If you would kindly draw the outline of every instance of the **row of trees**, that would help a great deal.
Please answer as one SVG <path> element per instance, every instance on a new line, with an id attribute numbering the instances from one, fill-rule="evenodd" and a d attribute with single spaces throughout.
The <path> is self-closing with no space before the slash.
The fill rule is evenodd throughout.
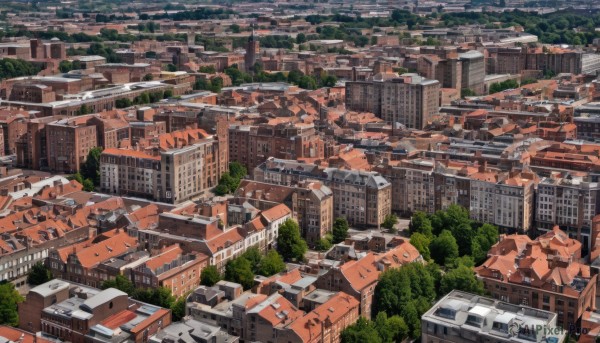
<path id="1" fill-rule="evenodd" d="M 115 103 L 116 108 L 123 108 L 130 107 L 136 105 L 141 105 L 153 103 L 157 102 L 163 99 L 167 99 L 173 96 L 173 91 L 170 89 L 164 91 L 150 92 L 144 92 L 134 98 L 133 101 L 128 98 L 117 99 Z"/>
<path id="2" fill-rule="evenodd" d="M 2 58 L 4 59 L 0 59 L 0 79 L 15 78 L 15 77 L 28 76 L 35 75 L 41 71 L 40 67 L 24 60 L 7 58 Z"/>
<path id="3" fill-rule="evenodd" d="M 500 82 L 496 82 L 491 84 L 489 90 L 489 94 L 492 94 L 500 92 L 505 90 L 518 88 L 521 85 L 515 80 L 510 79 L 512 80 L 507 80 Z"/>
<path id="4" fill-rule="evenodd" d="M 286 266 L 281 255 L 276 250 L 270 250 L 263 256 L 260 250 L 256 247 L 252 247 L 245 252 L 239 257 L 227 262 L 225 269 L 224 279 L 228 281 L 235 282 L 241 284 L 244 289 L 250 289 L 254 284 L 254 279 L 255 275 L 270 276 L 274 275 L 285 270 Z"/>

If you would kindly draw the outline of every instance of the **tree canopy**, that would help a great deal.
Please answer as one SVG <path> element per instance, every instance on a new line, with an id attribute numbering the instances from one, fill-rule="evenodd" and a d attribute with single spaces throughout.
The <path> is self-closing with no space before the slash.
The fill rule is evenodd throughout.
<path id="1" fill-rule="evenodd" d="M 304 261 L 304 255 L 308 248 L 306 243 L 301 236 L 299 227 L 297 222 L 292 219 L 288 219 L 279 227 L 279 231 L 277 239 L 277 250 L 284 260 L 289 261 Z"/>
<path id="2" fill-rule="evenodd" d="M 333 244 L 337 244 L 343 242 L 347 237 L 348 236 L 349 224 L 346 218 L 341 217 L 336 219 L 333 225 L 332 232 L 332 242 Z"/>
<path id="3" fill-rule="evenodd" d="M 213 265 L 209 265 L 202 270 L 200 284 L 202 285 L 209 286 L 209 287 L 214 285 L 221 280 L 221 276 L 216 266 Z"/>
<path id="4" fill-rule="evenodd" d="M 0 324 L 4 325 L 15 326 L 19 324 L 18 308 L 18 304 L 24 300 L 23 298 L 15 288 L 15 287 L 12 283 L 4 282 L 0 284 Z"/>
<path id="5" fill-rule="evenodd" d="M 29 272 L 27 279 L 28 283 L 33 286 L 42 284 L 47 282 L 53 279 L 53 276 L 49 268 L 45 264 L 40 261 L 33 265 L 33 266 Z"/>

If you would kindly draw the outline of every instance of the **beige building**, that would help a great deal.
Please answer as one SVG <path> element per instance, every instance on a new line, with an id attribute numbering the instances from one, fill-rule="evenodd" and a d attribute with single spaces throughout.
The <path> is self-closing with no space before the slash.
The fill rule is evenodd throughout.
<path id="1" fill-rule="evenodd" d="M 439 109 L 440 83 L 436 80 L 426 79 L 416 74 L 404 74 L 400 76 L 394 73 L 380 73 L 365 81 L 346 82 L 346 105 L 349 110 L 371 112 L 388 122 L 401 124 L 409 128 L 423 128 L 432 117 L 437 114 Z"/>
<path id="2" fill-rule="evenodd" d="M 155 139 L 140 143 L 147 148 L 142 151 L 138 151 L 123 149 L 107 149 L 101 156 L 101 187 L 104 192 L 116 194 L 131 194 L 148 198 L 158 201 L 172 203 L 178 203 L 206 195 L 211 189 L 217 185 L 221 176 L 227 169 L 227 136 L 218 138 L 200 129 L 191 129 L 161 135 Z"/>

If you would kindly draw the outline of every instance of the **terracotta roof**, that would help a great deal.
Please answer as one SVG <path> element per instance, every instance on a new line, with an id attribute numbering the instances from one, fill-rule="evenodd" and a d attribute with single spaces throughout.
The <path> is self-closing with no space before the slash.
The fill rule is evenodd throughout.
<path id="1" fill-rule="evenodd" d="M 11 342 L 28 343 L 35 343 L 33 342 L 42 343 L 52 343 L 52 341 L 45 339 L 41 337 L 34 337 L 34 335 L 28 332 L 15 328 L 2 325 L 0 327 L 0 336 L 10 340 Z"/>
<path id="2" fill-rule="evenodd" d="M 165 265 L 176 259 L 183 254 L 183 250 L 180 248 L 179 244 L 176 244 L 163 248 L 159 254 L 154 256 L 149 260 L 145 262 L 145 266 L 155 273 L 156 269 Z"/>
<path id="3" fill-rule="evenodd" d="M 350 312 L 354 310 L 358 311 L 359 301 L 353 297 L 343 292 L 339 292 L 327 301 L 302 317 L 298 319 L 287 327 L 292 330 L 300 337 L 302 342 L 313 342 L 317 337 L 321 335 L 321 331 L 323 327 L 323 323 L 336 323 L 342 318 Z M 343 323 L 344 327 L 351 325 L 353 323 Z"/>
<path id="4" fill-rule="evenodd" d="M 291 210 L 285 205 L 283 204 L 279 204 L 267 210 L 261 212 L 261 216 L 265 218 L 268 222 L 272 222 L 279 219 L 291 214 Z"/>
<path id="5" fill-rule="evenodd" d="M 376 260 L 376 255 L 371 252 L 359 260 L 355 261 L 355 260 L 347 262 L 340 267 L 340 270 L 345 277 L 349 282 L 353 289 L 359 292 L 367 286 L 372 284 L 377 281 L 380 273 L 375 264 Z"/>
<path id="6" fill-rule="evenodd" d="M 141 151 L 126 149 L 108 148 L 103 151 L 102 154 L 108 155 L 119 156 L 124 156 L 138 158 L 142 159 L 161 160 L 160 156 L 153 156 Z"/>
<path id="7" fill-rule="evenodd" d="M 244 239 L 242 234 L 239 231 L 240 227 L 236 227 L 225 232 L 207 241 L 207 244 L 210 250 L 214 253 L 223 249 L 240 241 Z"/>
<path id="8" fill-rule="evenodd" d="M 137 247 L 138 243 L 136 238 L 130 237 L 126 232 L 120 232 L 119 234 L 83 249 L 79 251 L 75 254 L 81 265 L 86 268 L 89 268 L 113 257 L 119 256 Z"/>

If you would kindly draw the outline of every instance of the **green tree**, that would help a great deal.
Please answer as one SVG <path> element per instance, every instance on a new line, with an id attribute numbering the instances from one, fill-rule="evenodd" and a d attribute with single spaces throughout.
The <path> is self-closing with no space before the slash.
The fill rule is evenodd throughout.
<path id="1" fill-rule="evenodd" d="M 77 111 L 77 115 L 84 115 L 92 113 L 92 110 L 88 105 L 84 104 L 80 106 L 80 107 Z"/>
<path id="2" fill-rule="evenodd" d="M 186 294 L 182 296 L 173 303 L 171 307 L 172 315 L 172 320 L 175 321 L 179 321 L 184 317 L 185 317 L 186 312 L 186 308 L 187 296 L 188 298 L 190 292 L 187 292 Z"/>
<path id="3" fill-rule="evenodd" d="M 173 64 L 170 63 L 165 66 L 165 70 L 169 72 L 176 72 L 178 70 L 177 66 L 176 66 Z"/>
<path id="4" fill-rule="evenodd" d="M 413 214 L 409 226 L 409 233 L 420 233 L 424 235 L 431 240 L 433 237 L 433 230 L 431 222 L 427 216 L 427 214 L 421 211 L 418 211 Z"/>
<path id="5" fill-rule="evenodd" d="M 344 242 L 348 235 L 349 226 L 348 222 L 346 218 L 340 217 L 335 220 L 335 221 L 333 225 L 332 234 L 333 232 L 333 238 L 332 242 L 333 244 L 337 244 L 343 242 Z"/>
<path id="6" fill-rule="evenodd" d="M 156 287 L 158 288 L 142 289 L 136 289 L 134 292 L 134 298 L 140 301 L 144 302 L 165 308 L 172 308 L 172 307 L 176 300 L 172 294 L 170 289 L 165 287 Z"/>
<path id="7" fill-rule="evenodd" d="M 473 90 L 468 88 L 465 88 L 461 90 L 461 98 L 469 97 L 478 95 Z"/>
<path id="8" fill-rule="evenodd" d="M 0 284 L 0 324 L 4 325 L 15 326 L 19 325 L 18 308 L 17 310 L 18 304 L 24 300 L 23 298 L 15 288 L 15 286 L 11 283 L 6 282 Z"/>
<path id="9" fill-rule="evenodd" d="M 216 266 L 212 265 L 209 265 L 202 270 L 200 278 L 200 284 L 203 285 L 211 287 L 221 280 L 221 276 Z"/>
<path id="10" fill-rule="evenodd" d="M 107 280 L 102 283 L 101 288 L 102 289 L 114 288 L 119 290 L 132 296 L 135 292 L 135 288 L 133 283 L 126 277 L 120 274 L 115 277 L 115 279 L 111 279 Z"/>
<path id="11" fill-rule="evenodd" d="M 149 73 L 145 75 L 144 74 L 143 81 L 152 81 L 153 79 L 153 75 Z"/>
<path id="12" fill-rule="evenodd" d="M 381 339 L 376 329 L 372 322 L 368 320 L 361 316 L 357 321 L 357 322 L 351 325 L 344 330 L 341 335 L 341 343 L 384 343 Z"/>
<path id="13" fill-rule="evenodd" d="M 469 224 L 462 224 L 452 230 L 452 235 L 453 235 L 458 245 L 459 249 L 459 256 L 468 255 L 472 255 L 473 241 L 475 236 L 475 232 Z"/>
<path id="14" fill-rule="evenodd" d="M 202 73 L 212 74 L 216 73 L 216 69 L 215 69 L 214 65 L 209 65 L 205 66 L 201 66 L 199 69 L 199 72 Z"/>
<path id="15" fill-rule="evenodd" d="M 254 274 L 250 262 L 244 258 L 237 258 L 227 262 L 225 269 L 225 280 L 241 284 L 245 290 L 252 288 L 254 285 Z"/>
<path id="16" fill-rule="evenodd" d="M 286 269 L 286 265 L 281 256 L 277 252 L 276 250 L 269 250 L 269 251 L 261 261 L 260 261 L 257 274 L 264 276 L 271 276 L 281 272 Z"/>
<path id="17" fill-rule="evenodd" d="M 100 156 L 102 152 L 102 147 L 93 147 L 88 153 L 86 160 L 81 168 L 81 176 L 85 179 L 89 179 L 93 182 L 94 186 L 98 186 L 100 183 Z"/>
<path id="18" fill-rule="evenodd" d="M 73 68 L 72 62 L 68 60 L 64 60 L 59 63 L 59 68 L 60 72 L 65 73 L 66 73 L 72 70 Z"/>
<path id="19" fill-rule="evenodd" d="M 397 231 L 395 227 L 398 223 L 399 221 L 398 217 L 394 214 L 393 213 L 388 215 L 384 218 L 384 222 L 380 225 L 385 228 L 391 232 L 395 233 Z"/>
<path id="20" fill-rule="evenodd" d="M 408 336 L 414 339 L 420 335 L 420 316 L 429 309 L 433 301 L 436 297 L 435 284 L 435 280 L 428 269 L 422 263 L 411 263 L 398 268 L 393 268 L 386 271 L 380 275 L 380 279 L 375 289 L 373 305 L 373 316 L 381 312 L 385 312 L 389 315 L 397 315 L 402 318 L 408 327 Z"/>
<path id="21" fill-rule="evenodd" d="M 233 161 L 235 162 L 229 162 L 229 171 L 231 175 L 235 178 L 241 179 L 247 175 L 247 169 L 241 163 Z"/>
<path id="22" fill-rule="evenodd" d="M 452 204 L 444 211 L 438 211 L 430 217 L 433 229 L 434 235 L 438 235 L 442 230 L 450 230 L 450 232 L 454 232 L 456 228 L 460 227 L 462 225 L 466 225 L 470 226 L 471 222 L 468 211 L 464 208 L 456 204 Z"/>
<path id="23" fill-rule="evenodd" d="M 315 248 L 316 250 L 321 251 L 328 251 L 332 246 L 332 242 L 333 238 L 331 234 L 327 234 L 326 236 L 320 239 L 319 240 L 316 245 Z"/>
<path id="24" fill-rule="evenodd" d="M 83 190 L 88 192 L 92 192 L 96 189 L 95 188 L 93 181 L 90 179 L 88 178 L 84 180 L 82 184 L 83 188 Z"/>
<path id="25" fill-rule="evenodd" d="M 298 33 L 296 37 L 296 43 L 298 44 L 302 44 L 306 42 L 307 41 L 306 36 L 304 33 Z"/>
<path id="26" fill-rule="evenodd" d="M 439 236 L 433 239 L 429 247 L 431 253 L 431 257 L 437 264 L 442 265 L 447 265 L 452 263 L 459 255 L 459 249 L 456 240 L 450 231 L 444 230 Z"/>
<path id="27" fill-rule="evenodd" d="M 28 274 L 27 281 L 30 285 L 34 286 L 42 284 L 47 282 L 53 279 L 53 275 L 48 267 L 40 261 L 33 265 L 33 266 Z"/>
<path id="28" fill-rule="evenodd" d="M 230 28 L 232 32 L 233 33 L 240 33 L 240 26 L 237 24 L 232 24 L 231 26 L 230 24 Z"/>
<path id="29" fill-rule="evenodd" d="M 258 269 L 263 257 L 262 254 L 257 246 L 255 246 L 248 248 L 240 257 L 245 259 L 250 263 L 252 272 L 257 274 Z"/>
<path id="30" fill-rule="evenodd" d="M 460 264 L 458 267 L 447 272 L 443 276 L 441 280 L 440 294 L 446 294 L 453 290 L 459 290 L 471 293 L 483 295 L 485 291 L 482 281 L 477 279 L 472 268 Z"/>
<path id="31" fill-rule="evenodd" d="M 306 243 L 301 237 L 298 223 L 291 219 L 287 219 L 279 228 L 279 231 L 277 239 L 277 250 L 284 260 L 289 261 L 304 261 L 304 255 L 308 249 Z"/>
<path id="32" fill-rule="evenodd" d="M 429 238 L 423 234 L 418 232 L 416 232 L 411 235 L 410 239 L 410 243 L 415 247 L 426 261 L 430 260 L 431 257 L 430 254 L 429 246 L 431 242 Z"/>

